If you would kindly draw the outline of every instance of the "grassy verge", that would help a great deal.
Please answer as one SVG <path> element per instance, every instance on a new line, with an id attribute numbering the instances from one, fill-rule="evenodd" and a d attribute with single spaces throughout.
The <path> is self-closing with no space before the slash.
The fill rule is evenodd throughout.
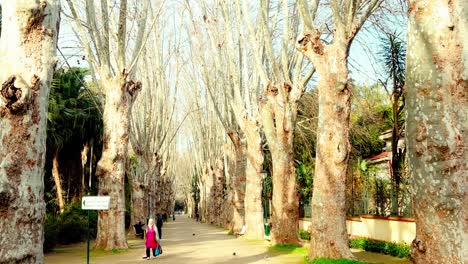
<path id="1" fill-rule="evenodd" d="M 410 246 L 406 244 L 402 243 L 393 243 L 382 241 L 375 240 L 364 238 L 353 238 L 349 240 L 349 244 L 350 248 L 362 249 L 366 251 L 384 254 L 402 258 L 408 258 L 410 255 Z M 299 230 L 299 236 L 304 240 L 310 240 L 310 235 L 307 231 Z"/>
<path id="2" fill-rule="evenodd" d="M 318 258 L 307 262 L 310 264 L 368 264 L 368 262 L 363 262 L 354 260 L 342 259 L 330 259 L 322 258 Z"/>
<path id="3" fill-rule="evenodd" d="M 301 256 L 307 255 L 307 248 L 302 247 L 297 245 L 284 244 L 280 244 L 278 245 L 270 246 L 268 250 L 269 253 L 274 254 L 292 254 L 303 255 Z"/>
<path id="4" fill-rule="evenodd" d="M 378 241 L 364 238 L 354 238 L 350 240 L 350 248 L 357 248 L 362 249 L 366 251 L 380 253 L 402 258 L 408 258 L 410 255 L 410 246 L 406 244 L 398 243 L 391 243 L 382 241 Z"/>

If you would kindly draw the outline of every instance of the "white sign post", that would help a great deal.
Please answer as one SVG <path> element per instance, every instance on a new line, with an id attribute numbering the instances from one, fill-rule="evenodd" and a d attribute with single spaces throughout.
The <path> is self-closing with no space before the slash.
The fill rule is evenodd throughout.
<path id="1" fill-rule="evenodd" d="M 87 215 L 87 263 L 89 264 L 89 250 L 90 246 L 89 239 L 89 210 L 109 210 L 110 200 L 110 196 L 83 196 L 81 206 L 82 204 L 82 210 L 88 210 Z"/>

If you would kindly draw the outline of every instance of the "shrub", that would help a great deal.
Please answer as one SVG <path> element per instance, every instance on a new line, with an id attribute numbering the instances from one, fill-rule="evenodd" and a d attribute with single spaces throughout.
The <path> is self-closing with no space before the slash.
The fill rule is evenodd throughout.
<path id="1" fill-rule="evenodd" d="M 74 205 L 70 205 L 72 206 L 67 207 L 63 213 L 58 216 L 58 240 L 60 244 L 69 244 L 73 243 L 80 242 L 86 239 L 87 218 L 81 214 L 81 212 L 77 210 Z"/>
<path id="2" fill-rule="evenodd" d="M 351 248 L 357 248 L 372 252 L 382 253 L 385 254 L 402 258 L 406 258 L 410 256 L 410 246 L 406 244 L 398 243 L 392 243 L 381 241 L 374 240 L 363 238 L 352 238 L 349 243 Z"/>
<path id="3" fill-rule="evenodd" d="M 318 258 L 309 262 L 309 264 L 364 264 L 368 262 L 362 262 L 354 260 L 344 259 L 332 259 L 322 258 Z"/>
<path id="4" fill-rule="evenodd" d="M 305 240 L 309 240 L 311 239 L 310 235 L 311 234 L 304 230 L 299 230 L 299 234 L 300 238 Z"/>
<path id="5" fill-rule="evenodd" d="M 354 238 L 349 240 L 349 245 L 351 248 L 355 248 L 364 249 L 367 240 L 363 238 Z"/>
<path id="6" fill-rule="evenodd" d="M 87 211 L 81 209 L 80 203 L 75 203 L 66 206 L 64 212 L 57 216 L 53 216 L 52 214 L 47 214 L 45 221 L 45 229 L 44 252 L 49 252 L 58 244 L 68 244 L 80 242 L 86 240 L 87 228 Z M 92 238 L 96 237 L 97 229 L 97 221 L 98 215 L 97 211 L 91 210 L 93 211 L 89 211 L 90 215 L 90 237 Z"/>
<path id="7" fill-rule="evenodd" d="M 43 250 L 45 253 L 50 251 L 55 247 L 57 243 L 58 231 L 58 223 L 56 218 L 51 214 L 47 214 L 45 219 L 44 228 L 44 234 L 45 238 L 44 239 Z"/>

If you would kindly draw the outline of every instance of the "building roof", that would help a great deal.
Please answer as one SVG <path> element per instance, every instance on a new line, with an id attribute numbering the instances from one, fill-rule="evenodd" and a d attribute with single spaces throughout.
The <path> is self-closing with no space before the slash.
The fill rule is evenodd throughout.
<path id="1" fill-rule="evenodd" d="M 369 161 L 375 161 L 384 160 L 388 159 L 389 153 L 390 152 L 384 151 L 380 153 L 373 156 L 369 158 L 366 159 Z"/>

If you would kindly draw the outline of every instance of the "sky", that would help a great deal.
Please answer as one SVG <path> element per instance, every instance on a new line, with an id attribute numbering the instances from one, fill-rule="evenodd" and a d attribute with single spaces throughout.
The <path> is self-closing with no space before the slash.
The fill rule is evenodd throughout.
<path id="1" fill-rule="evenodd" d="M 380 42 L 379 38 L 383 35 L 381 31 L 375 29 L 371 24 L 367 22 L 360 32 L 359 32 L 350 49 L 349 65 L 350 73 L 350 78 L 360 85 L 370 85 L 378 82 L 377 76 L 381 76 L 382 70 L 376 54 L 380 48 L 379 46 Z M 61 62 L 61 66 L 65 66 L 64 57 L 71 66 L 87 67 L 87 63 L 84 59 L 84 54 L 76 37 L 67 20 L 62 19 L 60 28 L 60 32 L 58 44 L 59 50 L 57 54 Z M 401 33 L 405 33 L 402 27 L 405 23 L 405 18 L 394 18 L 394 21 L 388 21 L 384 24 L 388 31 Z"/>

